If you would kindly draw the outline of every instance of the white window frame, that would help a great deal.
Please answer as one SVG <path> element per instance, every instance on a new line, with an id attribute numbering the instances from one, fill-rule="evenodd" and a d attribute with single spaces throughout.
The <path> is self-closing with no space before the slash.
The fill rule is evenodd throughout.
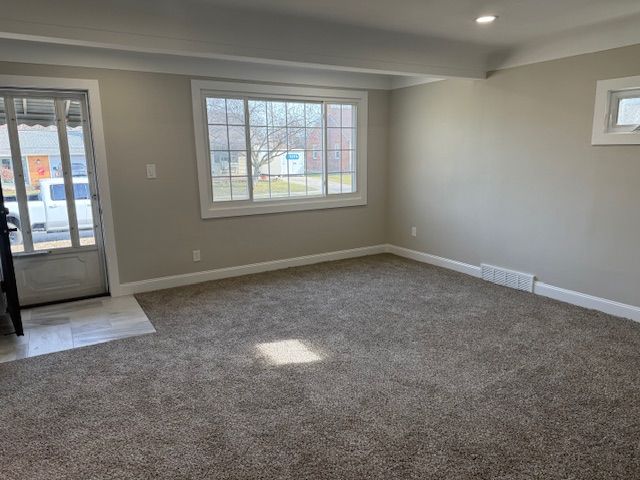
<path id="1" fill-rule="evenodd" d="M 621 78 L 597 81 L 592 136 L 592 145 L 619 145 L 640 144 L 640 131 L 635 130 L 636 126 L 620 126 L 616 124 L 619 104 L 620 99 L 629 97 L 633 92 L 640 92 L 640 76 L 634 76 Z"/>
<path id="2" fill-rule="evenodd" d="M 346 90 L 323 88 L 198 80 L 191 80 L 192 96 L 201 215 L 204 219 L 334 208 L 367 205 L 367 136 L 368 96 L 366 91 Z M 205 104 L 205 97 L 214 95 L 227 96 L 239 95 L 294 100 L 298 100 L 351 103 L 357 105 L 356 144 L 356 191 L 352 193 L 336 194 L 325 193 L 325 196 L 286 198 L 280 198 L 272 200 L 244 200 L 220 202 L 213 202 L 210 157 L 207 138 L 208 134 Z"/>

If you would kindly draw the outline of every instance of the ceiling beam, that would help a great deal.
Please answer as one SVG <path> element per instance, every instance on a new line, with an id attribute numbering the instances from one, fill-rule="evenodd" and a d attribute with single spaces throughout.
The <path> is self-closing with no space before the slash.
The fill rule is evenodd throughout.
<path id="1" fill-rule="evenodd" d="M 4 38 L 149 53 L 283 65 L 396 75 L 486 78 L 485 62 L 488 48 L 461 42 L 344 25 L 318 20 L 214 6 L 205 2 L 162 2 L 163 8 L 151 0 L 127 1 L 69 0 L 54 3 L 44 0 L 24 0 L 13 5 L 10 15 L 0 16 L 0 37 Z"/>

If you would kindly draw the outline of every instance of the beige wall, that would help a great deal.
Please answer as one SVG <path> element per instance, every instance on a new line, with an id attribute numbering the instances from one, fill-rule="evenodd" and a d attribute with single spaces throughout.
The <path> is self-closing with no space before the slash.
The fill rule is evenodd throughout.
<path id="1" fill-rule="evenodd" d="M 369 99 L 369 204 L 361 207 L 221 219 L 202 220 L 199 215 L 189 76 L 9 63 L 0 63 L 0 73 L 99 79 L 121 281 L 126 282 L 388 242 L 476 265 L 485 262 L 530 272 L 546 283 L 640 306 L 640 146 L 590 146 L 595 80 L 640 74 L 640 45 L 495 72 L 486 80 L 450 80 L 391 92 L 371 91 Z M 145 163 L 157 163 L 159 179 L 145 179 Z M 190 251 L 200 248 L 203 262 L 193 264 Z M 410 237 L 411 225 L 418 226 L 418 238 Z"/>
<path id="2" fill-rule="evenodd" d="M 121 282 L 132 281 L 344 249 L 379 244 L 385 240 L 386 169 L 388 103 L 389 93 L 382 91 L 369 91 L 368 172 L 368 206 L 221 219 L 201 220 L 199 211 L 190 76 L 7 63 L 0 62 L 0 74 L 29 75 L 97 79 L 100 86 L 116 242 Z M 158 180 L 146 180 L 146 163 L 157 163 Z M 202 261 L 196 264 L 192 261 L 192 249 L 201 249 Z"/>
<path id="3" fill-rule="evenodd" d="M 476 265 L 484 262 L 533 273 L 545 283 L 640 306 L 640 146 L 590 146 L 596 80 L 640 74 L 640 46 L 630 47 L 499 71 L 483 81 L 451 80 L 393 91 L 391 95 L 388 226 L 388 240 L 395 244 Z M 410 236 L 411 225 L 417 225 L 417 239 Z"/>

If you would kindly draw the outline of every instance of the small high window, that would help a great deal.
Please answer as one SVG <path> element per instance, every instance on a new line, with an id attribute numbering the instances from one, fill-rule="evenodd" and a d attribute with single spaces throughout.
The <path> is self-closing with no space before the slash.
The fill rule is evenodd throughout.
<path id="1" fill-rule="evenodd" d="M 596 145 L 609 144 L 640 144 L 640 76 L 617 79 L 598 81 L 597 84 L 592 137 L 592 144 Z"/>

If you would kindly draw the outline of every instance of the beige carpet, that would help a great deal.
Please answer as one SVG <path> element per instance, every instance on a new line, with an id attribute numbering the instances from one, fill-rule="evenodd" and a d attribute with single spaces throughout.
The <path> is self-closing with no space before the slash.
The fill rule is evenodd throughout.
<path id="1" fill-rule="evenodd" d="M 388 255 L 383 255 L 262 274 L 141 295 L 139 300 L 158 333 L 0 365 L 0 479 L 384 479 L 640 479 L 640 324 L 489 284 L 467 276 Z"/>

